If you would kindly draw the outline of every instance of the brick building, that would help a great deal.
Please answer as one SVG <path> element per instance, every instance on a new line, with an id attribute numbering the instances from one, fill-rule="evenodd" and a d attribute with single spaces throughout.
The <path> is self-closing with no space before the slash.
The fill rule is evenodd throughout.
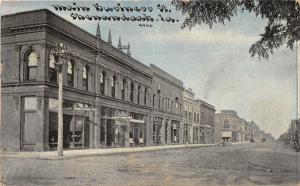
<path id="1" fill-rule="evenodd" d="M 237 112 L 232 110 L 223 110 L 219 113 L 216 113 L 215 118 L 215 124 L 216 122 L 215 131 L 215 138 L 216 142 L 224 141 L 239 142 L 244 142 L 245 132 L 246 134 L 245 129 L 246 121 L 238 116 Z"/>
<path id="2" fill-rule="evenodd" d="M 56 59 L 54 55 L 57 43 L 63 43 L 69 52 L 64 57 L 64 63 L 63 67 L 64 81 L 63 113 L 64 117 L 64 148 L 91 148 L 141 146 L 165 143 L 181 143 L 182 113 L 183 83 L 154 65 L 149 67 L 134 59 L 130 55 L 130 51 L 124 52 L 120 40 L 117 48 L 112 45 L 110 31 L 107 42 L 102 39 L 99 24 L 95 35 L 90 34 L 46 9 L 1 16 L 1 29 L 2 33 L 1 42 L 1 59 L 3 71 L 2 76 L 2 92 L 1 145 L 1 149 L 20 150 L 48 150 L 57 146 L 57 112 L 58 96 L 57 72 L 55 68 Z"/>

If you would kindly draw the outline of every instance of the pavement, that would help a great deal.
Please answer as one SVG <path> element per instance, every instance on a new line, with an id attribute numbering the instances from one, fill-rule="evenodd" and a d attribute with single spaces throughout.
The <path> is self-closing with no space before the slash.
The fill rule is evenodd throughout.
<path id="1" fill-rule="evenodd" d="M 154 146 L 140 147 L 118 148 L 93 149 L 68 150 L 64 150 L 63 155 L 62 157 L 57 156 L 57 151 L 34 152 L 8 152 L 2 151 L 0 154 L 0 158 L 35 158 L 52 160 L 63 159 L 86 157 L 103 155 L 116 154 L 127 153 L 142 152 L 159 150 L 170 149 L 187 148 L 204 147 L 213 146 L 216 144 L 181 144 L 179 145 L 170 145 Z M 240 143 L 234 143 L 237 144 L 242 144 Z"/>
<path id="2" fill-rule="evenodd" d="M 1 180 L 0 184 L 7 185 L 80 185 L 143 185 L 175 185 L 228 186 L 236 185 L 240 186 L 265 185 L 296 186 L 300 184 L 300 153 L 295 152 L 293 148 L 288 145 L 277 143 L 257 143 L 222 146 L 218 145 L 206 147 L 198 146 L 193 146 L 193 148 L 179 148 L 181 147 L 163 149 L 130 153 L 119 153 L 103 155 L 96 155 L 88 157 L 74 158 L 58 160 L 34 158 L 21 158 L 5 157 L 1 158 Z"/>

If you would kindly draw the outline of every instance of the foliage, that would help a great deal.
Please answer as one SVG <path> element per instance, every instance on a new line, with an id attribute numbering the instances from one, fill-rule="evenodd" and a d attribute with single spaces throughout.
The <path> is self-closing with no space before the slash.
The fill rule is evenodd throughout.
<path id="1" fill-rule="evenodd" d="M 267 20 L 267 24 L 261 36 L 260 40 L 256 42 L 250 47 L 249 52 L 252 56 L 258 55 L 259 57 L 268 58 L 272 52 L 286 43 L 288 48 L 293 49 L 295 42 L 300 39 L 300 6 L 296 0 L 173 0 L 172 3 L 178 11 L 180 11 L 186 16 L 182 26 L 183 29 L 187 27 L 190 29 L 197 25 L 206 24 L 210 26 L 210 28 L 216 23 L 220 23 L 225 24 L 225 21 L 229 21 L 240 12 L 253 12 L 255 15 Z"/>

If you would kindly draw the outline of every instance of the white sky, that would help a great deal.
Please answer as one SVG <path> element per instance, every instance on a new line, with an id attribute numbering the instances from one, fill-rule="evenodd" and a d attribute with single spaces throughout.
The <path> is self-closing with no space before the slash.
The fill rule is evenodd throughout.
<path id="1" fill-rule="evenodd" d="M 224 109 L 236 110 L 240 116 L 248 121 L 254 120 L 261 128 L 277 137 L 286 130 L 291 120 L 296 117 L 296 53 L 285 48 L 277 50 L 268 61 L 252 58 L 248 52 L 252 43 L 259 39 L 259 34 L 263 32 L 265 22 L 258 17 L 247 14 L 240 14 L 224 25 L 216 25 L 211 29 L 204 25 L 198 26 L 190 31 L 186 29 L 181 29 L 181 14 L 173 11 L 169 14 L 162 14 L 180 19 L 180 22 L 175 24 L 155 22 L 152 28 L 144 28 L 138 27 L 137 23 L 105 22 L 100 22 L 102 39 L 107 40 L 108 30 L 111 28 L 113 43 L 117 47 L 118 37 L 121 36 L 123 45 L 130 42 L 132 56 L 144 64 L 155 64 L 183 81 L 186 87 L 192 88 L 195 93 L 195 98 L 203 99 L 216 107 L 217 111 Z M 42 8 L 46 8 L 72 22 L 90 33 L 95 34 L 97 21 L 73 21 L 69 12 L 57 12 L 50 4 L 70 5 L 75 2 L 79 5 L 89 6 L 92 10 L 95 2 L 85 1 L 37 1 L 32 2 L 18 1 L 1 1 L 1 15 Z M 171 8 L 168 1 L 140 1 L 136 0 L 130 2 L 121 0 L 121 5 L 150 6 L 154 7 L 155 11 L 152 15 L 156 18 L 158 12 L 155 6 L 159 3 L 164 4 Z M 116 1 L 97 2 L 98 4 L 116 6 Z M 93 11 L 88 14 L 105 15 Z"/>

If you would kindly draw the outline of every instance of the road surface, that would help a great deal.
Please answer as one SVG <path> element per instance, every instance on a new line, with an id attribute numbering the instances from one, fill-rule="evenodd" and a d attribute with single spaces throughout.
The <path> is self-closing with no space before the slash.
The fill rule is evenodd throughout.
<path id="1" fill-rule="evenodd" d="M 280 143 L 263 143 L 261 144 L 248 144 L 242 145 L 205 147 L 174 149 L 137 153 L 119 154 L 80 158 L 64 160 L 47 160 L 23 158 L 2 158 L 2 183 L 9 185 L 138 185 L 230 185 L 293 185 L 297 186 L 300 182 L 300 152 L 297 153 L 288 146 Z"/>

